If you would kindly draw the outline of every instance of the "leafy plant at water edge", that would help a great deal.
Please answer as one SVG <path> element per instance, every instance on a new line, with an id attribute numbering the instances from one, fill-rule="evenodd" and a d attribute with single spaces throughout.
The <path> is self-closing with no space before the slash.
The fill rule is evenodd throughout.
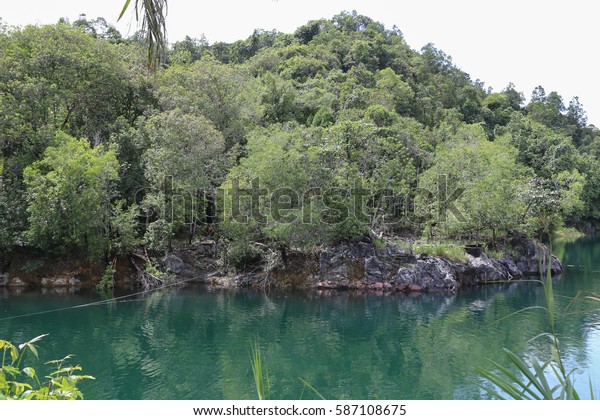
<path id="1" fill-rule="evenodd" d="M 543 362 L 532 356 L 529 363 L 524 359 L 507 349 L 503 349 L 510 361 L 512 370 L 493 361 L 493 365 L 497 372 L 490 370 L 482 371 L 481 375 L 506 395 L 502 394 L 492 387 L 486 386 L 481 386 L 490 396 L 499 399 L 511 398 L 517 400 L 579 400 L 580 396 L 574 386 L 573 374 L 574 370 L 567 372 L 563 362 L 559 339 L 556 333 L 554 295 L 551 272 L 552 259 L 551 246 L 546 254 L 540 246 L 540 274 L 542 274 L 543 263 L 547 261 L 547 267 L 545 275 L 541 275 L 550 329 L 549 333 L 542 334 L 535 338 L 546 337 L 550 338 L 550 350 L 551 356 Z M 591 397 L 593 399 L 593 390 L 590 385 Z M 552 386 L 552 380 L 556 380 L 557 384 Z"/>
<path id="2" fill-rule="evenodd" d="M 2 363 L 0 369 L 0 399 L 39 400 L 69 400 L 84 399 L 83 393 L 76 387 L 80 381 L 86 379 L 96 379 L 91 376 L 77 374 L 83 369 L 79 366 L 66 365 L 66 361 L 71 358 L 71 354 L 61 359 L 49 361 L 44 364 L 53 366 L 53 372 L 41 379 L 34 367 L 28 366 L 21 368 L 25 354 L 28 350 L 38 360 L 38 349 L 35 343 L 48 335 L 44 334 L 34 338 L 26 343 L 21 344 L 17 347 L 7 340 L 0 340 L 0 351 L 2 351 Z M 9 357 L 11 361 L 8 363 Z"/>
<path id="3" fill-rule="evenodd" d="M 104 273 L 100 281 L 96 286 L 97 291 L 101 292 L 106 290 L 111 291 L 114 287 L 114 276 L 116 271 L 114 266 L 116 264 L 113 260 L 113 263 L 109 264 L 106 268 Z"/>

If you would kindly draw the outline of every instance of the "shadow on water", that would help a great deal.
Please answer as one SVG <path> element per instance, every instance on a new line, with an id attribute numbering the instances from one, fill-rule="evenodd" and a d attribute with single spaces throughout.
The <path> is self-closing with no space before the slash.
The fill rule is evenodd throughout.
<path id="1" fill-rule="evenodd" d="M 238 399 L 255 398 L 250 360 L 250 344 L 256 339 L 260 344 L 263 361 L 268 368 L 273 399 L 317 398 L 298 378 L 304 379 L 327 398 L 384 399 L 482 399 L 476 368 L 489 367 L 489 359 L 504 362 L 503 346 L 518 351 L 542 351 L 542 347 L 527 341 L 547 329 L 546 316 L 542 310 L 520 311 L 527 307 L 544 305 L 543 289 L 537 282 L 516 282 L 474 288 L 454 294 L 391 295 L 387 296 L 361 295 L 345 292 L 307 293 L 218 290 L 200 286 L 168 289 L 110 303 L 28 317 L 0 321 L 0 335 L 19 343 L 42 333 L 50 333 L 42 347 L 42 359 L 51 359 L 74 353 L 86 372 L 98 379 L 83 386 L 86 397 L 94 399 Z M 556 285 L 559 296 L 573 296 L 581 289 L 600 291 L 600 276 L 595 270 L 600 252 L 600 242 L 585 239 L 558 248 L 568 269 Z M 560 318 L 558 330 L 570 364 L 593 373 L 598 371 L 600 340 L 592 326 L 598 314 L 578 313 Z M 93 302 L 99 298 L 91 292 L 58 296 L 30 292 L 16 293 L 5 291 L 0 293 L 0 318 Z M 566 307 L 568 299 L 559 297 L 559 306 Z"/>

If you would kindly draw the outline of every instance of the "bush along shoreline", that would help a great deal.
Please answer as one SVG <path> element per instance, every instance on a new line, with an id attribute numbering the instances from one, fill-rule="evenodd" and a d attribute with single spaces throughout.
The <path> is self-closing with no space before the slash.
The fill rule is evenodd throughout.
<path id="1" fill-rule="evenodd" d="M 472 284 L 513 279 L 533 273 L 535 242 L 504 235 L 513 230 L 535 239 L 571 228 L 593 232 L 600 223 L 600 130 L 588 122 L 582 103 L 536 86 L 528 100 L 512 83 L 496 93 L 460 69 L 447 54 L 430 44 L 417 51 L 410 48 L 401 31 L 354 12 L 342 12 L 329 19 L 312 20 L 291 33 L 257 30 L 249 38 L 229 44 L 189 38 L 168 47 L 160 65 L 147 72 L 147 50 L 137 37 L 125 38 L 101 19 L 22 27 L 0 26 L 0 214 L 0 284 L 16 288 L 35 286 L 58 291 L 97 286 L 99 293 L 111 293 L 113 286 L 127 285 L 145 290 L 193 280 L 233 286 L 319 288 L 415 291 L 454 290 Z M 521 245 L 466 248 L 463 238 L 477 238 L 477 242 L 520 241 Z M 425 242 L 412 245 L 390 239 L 409 235 Z M 454 247 L 439 241 L 459 241 Z"/>
<path id="2" fill-rule="evenodd" d="M 504 240 L 505 252 L 492 251 L 490 257 L 483 246 L 471 245 L 406 246 L 398 241 L 373 239 L 368 236 L 357 237 L 334 246 L 310 251 L 283 249 L 278 252 L 265 249 L 257 258 L 237 268 L 232 267 L 231 249 L 217 247 L 216 243 L 208 241 L 179 248 L 158 261 L 156 272 L 165 274 L 171 284 L 203 283 L 218 287 L 281 288 L 293 289 L 350 290 L 373 292 L 453 292 L 466 287 L 489 283 L 505 282 L 539 276 L 539 256 L 548 252 L 547 247 L 539 241 L 513 234 Z M 94 287 L 103 279 L 101 265 L 79 261 L 54 261 L 47 259 L 33 259 L 25 264 L 16 261 L 24 256 L 15 254 L 15 260 L 5 272 L 0 272 L 0 287 L 15 289 L 30 288 L 42 288 L 62 292 L 73 292 L 83 287 Z M 139 288 L 143 286 L 136 281 L 139 263 L 134 265 L 135 257 L 114 262 L 113 276 L 116 286 Z M 550 269 L 553 276 L 562 273 L 562 264 L 553 256 Z M 544 273 L 548 263 L 544 261 Z"/>

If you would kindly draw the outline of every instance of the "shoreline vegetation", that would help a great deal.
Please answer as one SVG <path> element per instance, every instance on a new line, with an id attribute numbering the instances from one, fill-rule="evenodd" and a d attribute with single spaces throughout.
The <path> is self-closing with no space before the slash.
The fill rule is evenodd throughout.
<path id="1" fill-rule="evenodd" d="M 482 245 L 435 244 L 415 243 L 399 240 L 372 239 L 368 236 L 357 237 L 332 247 L 314 249 L 309 251 L 286 250 L 285 258 L 275 253 L 263 253 L 264 257 L 241 269 L 230 266 L 227 260 L 228 249 L 219 250 L 217 244 L 207 242 L 185 245 L 166 256 L 152 269 L 157 283 L 150 286 L 140 283 L 138 275 L 144 256 L 137 256 L 139 263 L 127 259 L 115 260 L 100 279 L 102 265 L 83 262 L 75 257 L 69 264 L 63 260 L 49 259 L 45 256 L 29 260 L 27 254 L 15 255 L 13 271 L 0 274 L 0 287 L 52 289 L 65 292 L 73 292 L 81 288 L 96 287 L 99 292 L 109 291 L 116 287 L 151 289 L 171 284 L 200 283 L 226 288 L 248 287 L 253 288 L 311 289 L 324 290 L 352 290 L 370 293 L 410 293 L 448 291 L 453 292 L 466 287 L 489 283 L 507 282 L 539 276 L 539 259 L 548 252 L 546 245 L 521 235 L 514 235 L 503 242 L 504 251 L 489 251 Z M 562 265 L 554 255 L 549 269 L 553 277 L 562 273 Z M 548 264 L 544 263 L 544 273 Z"/>
<path id="2" fill-rule="evenodd" d="M 0 25 L 0 242 L 0 284 L 12 287 L 28 286 L 73 288 L 91 285 L 103 293 L 127 279 L 132 286 L 147 290 L 185 278 L 211 278 L 217 283 L 268 287 L 274 283 L 296 287 L 419 290 L 455 290 L 471 283 L 506 280 L 528 274 L 536 242 L 525 238 L 546 238 L 556 233 L 573 236 L 573 228 L 592 233 L 600 218 L 600 130 L 588 124 L 584 109 L 575 96 L 567 105 L 559 94 L 536 87 L 529 103 L 513 84 L 496 93 L 460 69 L 449 56 L 430 43 L 417 52 L 408 46 L 401 31 L 354 12 L 343 12 L 331 18 L 307 22 L 291 34 L 256 29 L 250 37 L 230 44 L 190 38 L 163 47 L 148 69 L 147 33 L 141 31 L 126 39 L 104 18 L 61 21 L 53 25 L 14 27 Z M 467 255 L 463 245 L 487 244 L 482 256 Z"/>

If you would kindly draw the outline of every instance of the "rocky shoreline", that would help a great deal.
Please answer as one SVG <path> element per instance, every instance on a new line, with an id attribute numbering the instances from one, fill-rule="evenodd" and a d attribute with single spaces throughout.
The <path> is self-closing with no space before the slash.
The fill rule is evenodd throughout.
<path id="1" fill-rule="evenodd" d="M 348 242 L 331 249 L 310 255 L 299 253 L 288 257 L 288 263 L 283 267 L 274 270 L 271 275 L 276 285 L 284 283 L 286 279 L 296 280 L 291 286 L 308 288 L 388 291 L 397 292 L 420 292 L 453 291 L 466 287 L 487 283 L 504 282 L 524 278 L 539 277 L 539 267 L 540 257 L 545 260 L 542 266 L 543 273 L 548 267 L 548 250 L 543 244 L 527 240 L 518 242 L 517 255 L 497 259 L 491 258 L 483 251 L 478 257 L 466 253 L 466 262 L 460 262 L 441 257 L 424 254 L 412 255 L 399 247 L 389 244 L 379 248 L 368 242 Z M 554 277 L 562 272 L 562 265 L 556 257 L 552 256 L 551 263 L 551 272 Z"/>
<path id="2" fill-rule="evenodd" d="M 415 255 L 393 243 L 377 246 L 367 237 L 342 243 L 335 247 L 312 252 L 288 251 L 285 256 L 285 260 L 268 269 L 264 266 L 256 267 L 250 272 L 229 275 L 217 258 L 206 254 L 206 250 L 190 248 L 171 254 L 163 260 L 164 268 L 174 274 L 177 280 L 210 284 L 222 287 L 273 287 L 303 289 L 375 291 L 414 293 L 443 291 L 453 292 L 466 287 L 482 284 L 508 281 L 539 276 L 539 262 L 543 259 L 542 270 L 546 273 L 549 251 L 542 243 L 522 237 L 513 237 L 508 243 L 511 251 L 508 256 L 501 258 L 491 258 L 484 252 L 472 254 L 466 253 L 463 262 L 422 253 Z M 31 271 L 15 269 L 0 273 L 0 287 L 18 288 L 33 287 L 45 289 L 64 289 L 73 290 L 94 285 L 102 275 L 102 266 L 60 262 L 60 265 L 45 264 Z M 124 258 L 118 265 L 116 280 L 118 286 L 132 286 L 135 271 Z M 562 273 L 562 264 L 552 255 L 551 262 L 551 272 L 553 276 Z"/>

